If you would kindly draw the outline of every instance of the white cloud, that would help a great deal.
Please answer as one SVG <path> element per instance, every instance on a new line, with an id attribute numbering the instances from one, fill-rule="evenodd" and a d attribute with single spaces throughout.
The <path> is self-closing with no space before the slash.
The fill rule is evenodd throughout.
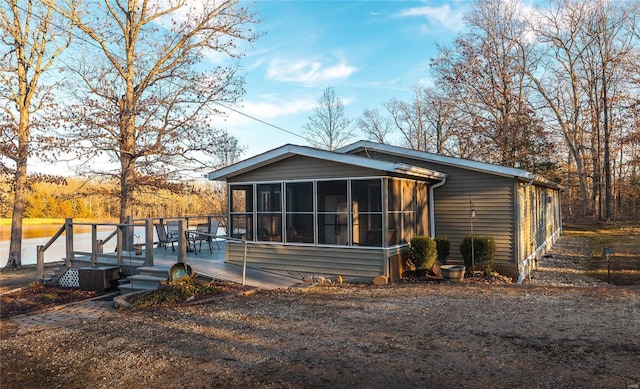
<path id="1" fill-rule="evenodd" d="M 303 60 L 299 61 L 289 61 L 280 59 L 276 59 L 270 62 L 267 71 L 267 78 L 275 81 L 296 82 L 306 84 L 326 83 L 335 80 L 346 79 L 358 69 L 343 62 L 330 66 L 326 66 L 320 61 Z"/>
<path id="2" fill-rule="evenodd" d="M 243 112 L 259 118 L 266 119 L 282 116 L 295 114 L 312 110 L 316 103 L 316 98 L 296 99 L 288 101 L 269 102 L 247 102 L 243 104 Z"/>
<path id="3" fill-rule="evenodd" d="M 441 6 L 435 7 L 427 5 L 418 7 L 414 7 L 403 10 L 398 15 L 402 17 L 422 17 L 426 19 L 431 23 L 436 23 L 451 31 L 457 32 L 462 30 L 466 27 L 463 19 L 464 13 L 464 9 L 454 9 L 448 4 L 442 4 Z M 429 32 L 433 30 L 433 28 L 428 28 Z"/>
<path id="4" fill-rule="evenodd" d="M 223 117 L 221 116 L 214 118 L 214 123 L 219 126 L 240 126 L 254 124 L 258 124 L 254 118 L 270 123 L 275 119 L 292 116 L 303 113 L 309 112 L 314 108 L 317 103 L 317 97 L 311 96 L 284 100 L 272 95 L 262 96 L 262 100 L 256 101 L 245 101 L 239 106 L 233 107 L 233 109 L 242 113 L 226 110 L 227 116 Z"/>

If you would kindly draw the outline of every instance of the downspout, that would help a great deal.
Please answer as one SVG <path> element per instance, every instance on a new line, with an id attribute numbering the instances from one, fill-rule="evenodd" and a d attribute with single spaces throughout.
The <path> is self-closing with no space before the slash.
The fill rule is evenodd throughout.
<path id="1" fill-rule="evenodd" d="M 446 175 L 440 182 L 433 185 L 429 187 L 429 217 L 430 237 L 435 239 L 435 222 L 434 199 L 434 190 L 442 186 L 446 183 Z"/>
<path id="2" fill-rule="evenodd" d="M 516 212 L 516 225 L 518 238 L 516 242 L 517 242 L 518 247 L 516 248 L 518 253 L 518 275 L 517 284 L 522 284 L 524 276 L 524 271 L 523 267 L 524 263 L 523 252 L 523 239 L 521 213 L 521 209 L 523 202 L 520 196 L 520 191 L 521 190 L 517 189 L 517 194 L 516 198 L 518 201 Z M 534 178 L 532 177 L 528 183 L 524 185 L 523 190 L 524 196 L 526 196 L 526 189 L 533 185 Z"/>

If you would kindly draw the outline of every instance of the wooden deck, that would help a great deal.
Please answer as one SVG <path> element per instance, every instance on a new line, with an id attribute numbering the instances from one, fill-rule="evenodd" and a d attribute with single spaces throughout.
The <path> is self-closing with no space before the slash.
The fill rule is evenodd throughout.
<path id="1" fill-rule="evenodd" d="M 241 284 L 243 280 L 243 266 L 233 263 L 226 262 L 226 244 L 221 240 L 219 250 L 214 241 L 212 253 L 203 245 L 202 250 L 197 252 L 187 251 L 186 258 L 186 263 L 197 273 L 213 279 L 235 282 Z M 291 287 L 303 281 L 297 278 L 248 266 L 245 271 L 244 284 L 263 289 L 273 289 Z M 126 268 L 131 268 L 131 274 L 137 274 L 134 269 L 143 266 L 146 255 L 145 249 L 141 254 L 136 256 L 134 252 L 124 252 L 121 265 L 117 263 L 117 257 L 115 253 L 100 254 L 97 264 L 92 263 L 90 256 L 77 253 L 73 263 L 73 267 L 116 265 Z M 178 262 L 178 247 L 174 252 L 169 246 L 167 249 L 154 247 L 153 260 L 153 267 L 166 272 L 167 276 L 169 268 Z"/>

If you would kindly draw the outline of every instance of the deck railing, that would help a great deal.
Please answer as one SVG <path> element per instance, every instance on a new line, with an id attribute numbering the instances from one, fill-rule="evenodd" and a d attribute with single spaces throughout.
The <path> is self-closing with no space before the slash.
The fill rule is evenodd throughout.
<path id="1" fill-rule="evenodd" d="M 177 262 L 186 263 L 188 242 L 185 233 L 189 228 L 190 221 L 199 220 L 206 220 L 209 224 L 213 220 L 223 221 L 224 217 L 220 215 L 155 218 L 135 219 L 129 218 L 126 223 L 74 223 L 72 218 L 67 218 L 59 230 L 43 245 L 38 245 L 36 250 L 37 260 L 37 276 L 39 280 L 44 279 L 44 263 L 46 250 L 64 234 L 65 238 L 65 264 L 66 268 L 72 267 L 72 263 L 75 259 L 76 254 L 89 256 L 93 266 L 97 266 L 100 257 L 113 257 L 113 254 L 104 253 L 104 244 L 116 237 L 116 250 L 117 264 L 122 265 L 125 258 L 124 252 L 134 250 L 136 245 L 145 246 L 144 266 L 153 266 L 154 258 L 153 246 L 157 243 L 154 239 L 154 226 L 155 222 L 164 224 L 168 221 L 178 221 L 178 242 Z M 91 249 L 88 253 L 74 250 L 74 226 L 89 226 L 91 233 Z M 144 243 L 133 243 L 134 227 L 144 227 Z M 114 228 L 104 239 L 98 239 L 98 227 L 106 227 Z M 127 236 L 128 242 L 124 242 Z"/>

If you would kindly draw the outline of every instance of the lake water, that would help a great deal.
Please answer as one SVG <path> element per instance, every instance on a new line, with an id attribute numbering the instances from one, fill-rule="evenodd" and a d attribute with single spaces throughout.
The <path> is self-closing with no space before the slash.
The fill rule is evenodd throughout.
<path id="1" fill-rule="evenodd" d="M 56 225 L 23 225 L 22 254 L 22 264 L 36 264 L 37 258 L 37 245 L 46 245 L 49 239 L 62 227 L 61 223 Z M 91 231 L 90 226 L 74 226 L 74 251 L 91 251 Z M 62 260 L 65 256 L 66 249 L 65 244 L 65 234 L 63 233 L 45 252 L 45 262 L 53 262 Z M 8 259 L 10 235 L 10 226 L 0 226 L 0 267 L 4 266 Z M 102 239 L 106 237 L 115 230 L 115 226 L 98 227 L 98 239 Z M 115 252 L 116 240 L 114 236 L 104 247 L 104 252 Z M 134 234 L 138 236 L 137 241 L 144 241 L 144 228 L 136 228 Z M 154 240 L 158 239 L 154 235 Z"/>
<path id="2" fill-rule="evenodd" d="M 22 254 L 22 264 L 36 264 L 37 260 L 37 246 L 46 244 L 49 240 L 62 226 L 62 224 L 54 225 L 23 225 Z M 74 251 L 91 252 L 91 227 L 87 225 L 74 225 Z M 45 252 L 44 262 L 54 262 L 62 260 L 65 256 L 66 251 L 65 242 L 65 234 L 63 233 Z M 10 235 L 10 226 L 0 226 L 0 268 L 6 264 L 8 258 Z M 115 226 L 99 226 L 97 234 L 98 239 L 104 239 L 115 230 Z M 134 238 L 136 242 L 144 242 L 144 227 L 136 227 L 134 230 Z M 104 245 L 104 253 L 115 252 L 116 238 L 114 237 Z M 220 227 L 217 233 L 219 235 L 225 235 L 225 229 Z M 154 241 L 157 241 L 157 236 L 154 228 Z"/>

